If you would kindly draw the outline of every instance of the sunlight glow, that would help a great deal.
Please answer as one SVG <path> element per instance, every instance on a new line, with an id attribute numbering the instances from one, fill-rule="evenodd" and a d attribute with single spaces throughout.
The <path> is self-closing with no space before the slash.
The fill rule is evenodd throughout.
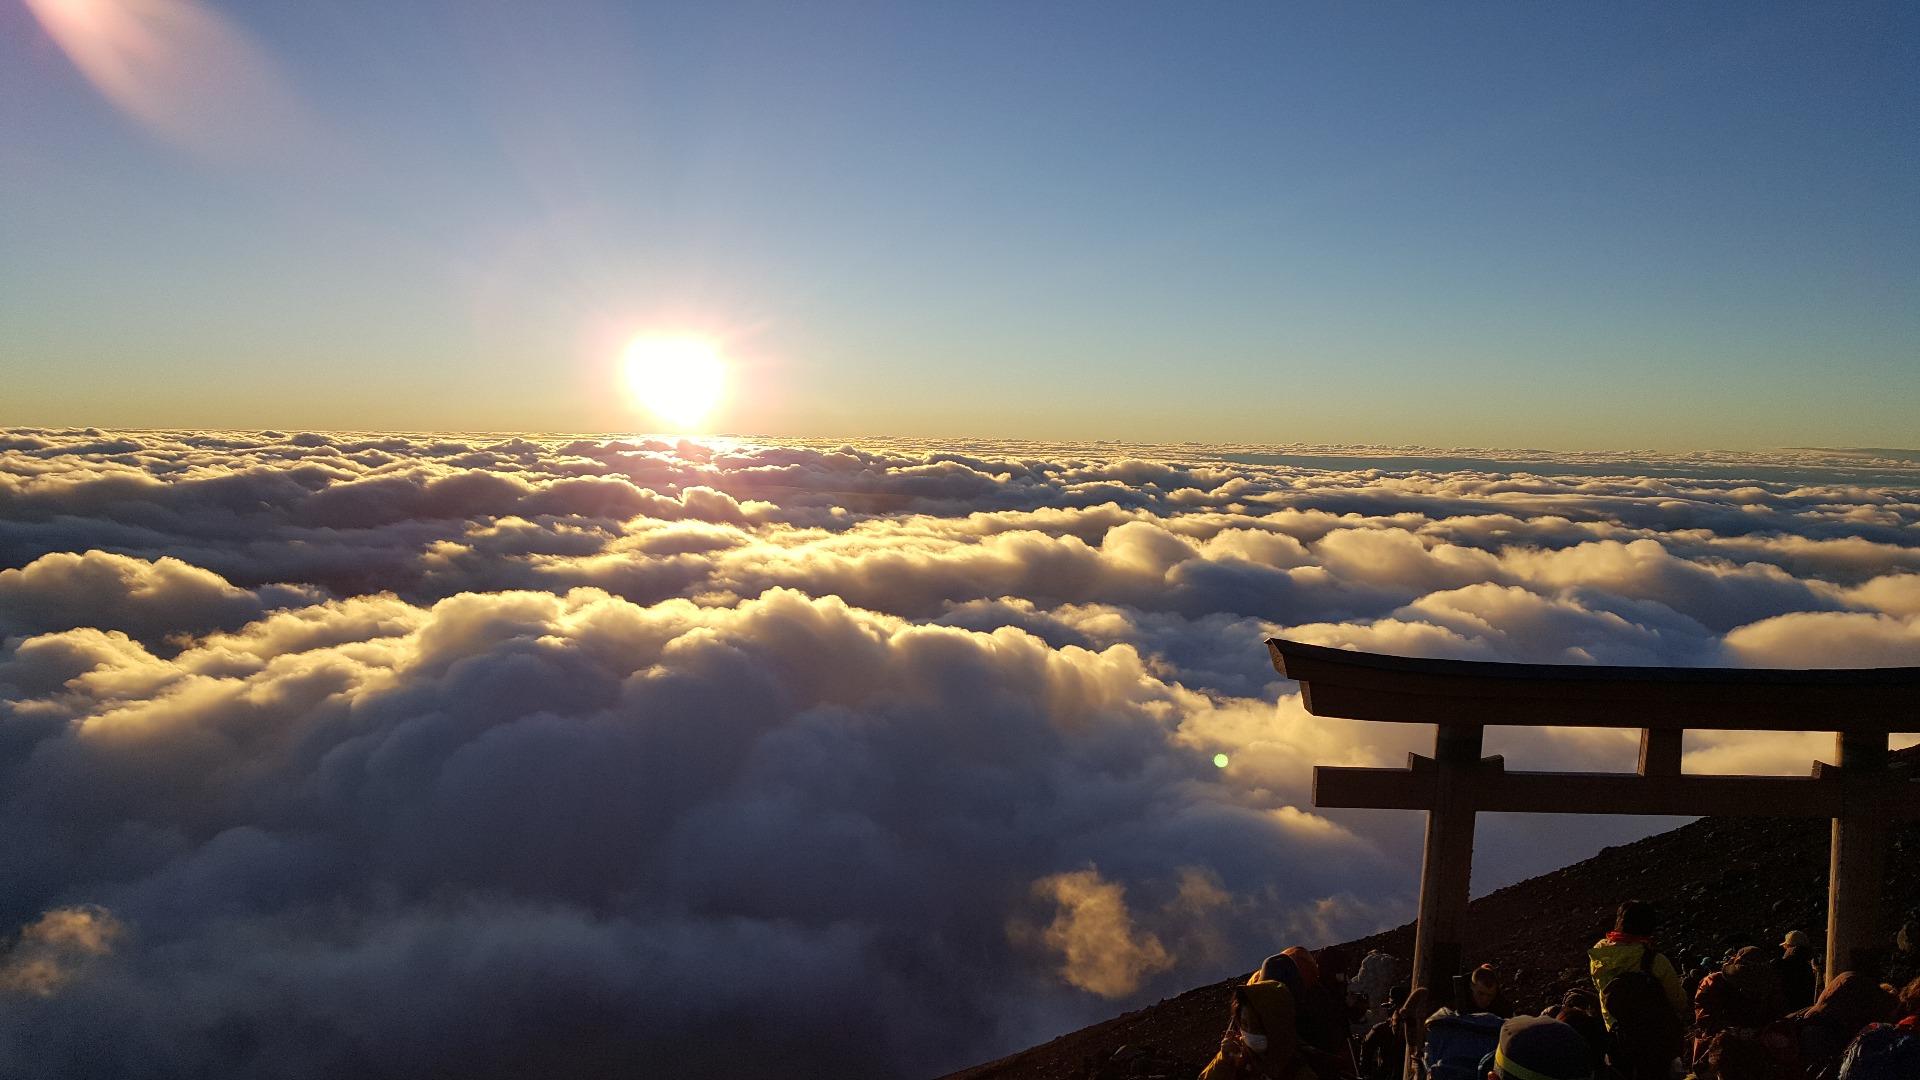
<path id="1" fill-rule="evenodd" d="M 718 404 L 727 382 L 727 365 L 713 342 L 695 338 L 669 338 L 641 337 L 628 344 L 622 367 L 622 379 L 630 402 L 678 430 L 689 430 L 705 422 Z"/>
<path id="2" fill-rule="evenodd" d="M 106 99 L 157 135 L 198 151 L 224 156 L 255 154 L 269 147 L 285 145 L 306 133 L 307 118 L 267 53 L 202 0 L 24 0 L 47 34 Z"/>

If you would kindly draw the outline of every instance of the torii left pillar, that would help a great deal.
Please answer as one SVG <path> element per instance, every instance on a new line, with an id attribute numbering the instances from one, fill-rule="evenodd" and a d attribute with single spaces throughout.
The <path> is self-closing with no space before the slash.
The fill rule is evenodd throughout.
<path id="1" fill-rule="evenodd" d="M 1464 931 L 1469 897 L 1476 812 L 1472 796 L 1482 754 L 1484 728 L 1477 724 L 1444 724 L 1437 726 L 1434 758 L 1435 788 L 1426 828 L 1411 986 L 1428 988 L 1427 1012 L 1449 1002 L 1443 998 L 1451 992 L 1452 978 L 1461 971 Z M 1421 1049 L 1410 1039 L 1404 1076 L 1414 1076 L 1414 1057 Z"/>

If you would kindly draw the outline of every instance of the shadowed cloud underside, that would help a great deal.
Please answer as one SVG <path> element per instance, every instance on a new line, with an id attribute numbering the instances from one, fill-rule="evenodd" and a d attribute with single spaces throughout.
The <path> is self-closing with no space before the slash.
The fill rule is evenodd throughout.
<path id="1" fill-rule="evenodd" d="M 0 435 L 0 921 L 15 939 L 0 965 L 0 1056 L 44 1073 L 257 1076 L 521 1074 L 539 1064 L 591 1075 L 649 1067 L 735 1074 L 932 1075 L 1205 980 L 1287 943 L 1338 941 L 1409 914 L 1418 821 L 1309 808 L 1308 765 L 1397 763 L 1421 734 L 1308 717 L 1261 645 L 1271 635 L 1401 654 L 1561 663 L 1859 667 L 1920 663 L 1920 473 L 1895 456 L 1818 452 L 1653 461 L 1606 455 L 1502 463 L 1496 456 L 1318 449 L 862 444 L 13 429 Z M 1544 836 L 1491 818 L 1485 831 L 1483 888 L 1558 864 L 1652 824 L 1578 821 Z M 1816 736 L 1699 732 L 1686 745 L 1693 771 L 1798 769 L 1832 748 Z M 1497 735 L 1487 748 L 1527 767 L 1619 767 L 1635 754 L 1632 733 L 1574 730 Z"/>

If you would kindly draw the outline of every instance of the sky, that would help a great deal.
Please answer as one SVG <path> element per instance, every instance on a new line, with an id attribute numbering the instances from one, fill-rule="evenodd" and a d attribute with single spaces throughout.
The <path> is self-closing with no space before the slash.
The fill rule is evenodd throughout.
<path id="1" fill-rule="evenodd" d="M 717 342 L 730 367 L 727 394 L 700 430 L 810 437 L 930 437 L 1656 449 L 1915 445 L 1920 333 L 1920 14 L 1902 3 L 1687 5 L 934 4 L 246 4 L 175 0 L 5 0 L 0 9 L 0 423 L 79 426 L 621 432 L 660 428 L 618 390 L 618 359 L 636 334 L 696 335 Z"/>
<path id="2" fill-rule="evenodd" d="M 1430 727 L 1314 718 L 1267 658 L 1268 636 L 1396 654 L 1545 663 L 1828 668 L 1920 664 L 1920 462 L 1854 454 L 1432 456 L 934 440 L 691 440 L 0 428 L 0 1059 L 24 1076 L 301 1080 L 343 1076 L 940 1076 L 1248 969 L 1283 946 L 1337 944 L 1411 919 L 1417 895 L 1421 814 L 1313 807 L 1313 764 L 1396 766 L 1433 745 Z M 1473 889 L 1480 894 L 1677 823 L 1671 819 L 1487 814 L 1477 824 Z M 1831 733 L 1688 732 L 1687 772 L 1798 775 L 1835 750 Z M 1517 769 L 1632 770 L 1635 730 L 1491 729 L 1486 749 Z"/>

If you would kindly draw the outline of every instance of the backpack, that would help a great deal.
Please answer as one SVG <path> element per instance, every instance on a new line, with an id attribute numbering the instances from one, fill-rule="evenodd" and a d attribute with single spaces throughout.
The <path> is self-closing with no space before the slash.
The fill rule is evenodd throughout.
<path id="1" fill-rule="evenodd" d="M 1844 1055 L 1838 1073 L 1839 1080 L 1909 1080 L 1920 1075 L 1920 1035 L 1885 1024 L 1873 1024 L 1864 1029 L 1854 1040 Z"/>
<path id="2" fill-rule="evenodd" d="M 1428 1021 L 1424 1058 L 1430 1080 L 1483 1080 L 1486 1074 L 1480 1067 L 1483 1058 L 1492 1053 L 1497 1046 L 1503 1018 L 1490 1013 L 1457 1013 L 1449 1011 L 1435 1016 Z"/>
<path id="3" fill-rule="evenodd" d="M 1639 965 L 1636 969 L 1621 973 L 1608 982 L 1601 994 L 1603 1009 L 1612 1020 L 1613 1045 L 1616 1057 L 1646 1062 L 1657 1057 L 1669 1060 L 1680 1055 L 1684 1025 L 1668 1001 L 1661 983 L 1651 972 L 1655 952 L 1649 943 L 1643 946 Z"/>

